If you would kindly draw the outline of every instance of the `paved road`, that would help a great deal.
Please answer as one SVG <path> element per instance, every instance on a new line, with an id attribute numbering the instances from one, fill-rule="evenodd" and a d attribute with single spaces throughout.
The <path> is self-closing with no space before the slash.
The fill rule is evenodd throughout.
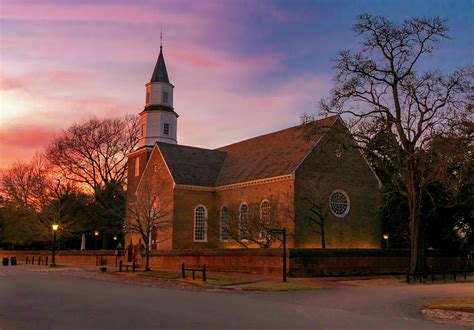
<path id="1" fill-rule="evenodd" d="M 290 329 L 457 329 L 421 319 L 418 310 L 424 301 L 433 297 L 452 295 L 474 295 L 474 288 L 465 284 L 455 284 L 400 287 L 354 288 L 326 289 L 302 292 L 285 292 L 265 293 L 261 292 L 233 293 L 193 292 L 128 285 L 120 283 L 68 276 L 54 273 L 36 272 L 4 267 L 0 269 L 0 329 L 136 329 L 167 328 L 194 329 L 198 328 L 215 329 L 219 328 Z"/>

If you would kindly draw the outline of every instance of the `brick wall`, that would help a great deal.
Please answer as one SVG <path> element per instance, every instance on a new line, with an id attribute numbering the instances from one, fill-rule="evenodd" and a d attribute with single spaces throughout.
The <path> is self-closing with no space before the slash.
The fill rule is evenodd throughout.
<path id="1" fill-rule="evenodd" d="M 352 141 L 346 136 L 340 136 L 344 126 L 338 121 L 335 125 L 334 130 L 326 134 L 308 156 L 295 173 L 296 241 L 296 248 L 321 248 L 321 242 L 320 235 L 314 231 L 307 219 L 309 207 L 308 199 L 323 208 L 323 212 L 327 215 L 325 226 L 326 248 L 379 248 L 381 243 L 381 223 L 378 214 L 380 194 L 378 181 L 360 152 L 354 148 L 348 147 Z M 329 211 L 329 196 L 334 189 L 344 190 L 350 197 L 350 211 L 344 218 L 338 218 Z"/>
<path id="2" fill-rule="evenodd" d="M 409 264 L 409 250 L 353 249 L 289 249 L 288 268 L 291 277 L 332 276 L 392 274 L 404 274 Z M 186 250 L 170 250 L 152 251 L 150 259 L 150 266 L 152 270 L 172 270 L 179 271 L 183 262 L 187 265 L 194 266 L 205 264 L 209 271 L 230 272 L 237 272 L 280 276 L 282 269 L 281 249 L 188 249 Z M 56 263 L 94 266 L 102 260 L 102 265 L 115 266 L 115 251 L 58 251 Z M 428 251 L 428 267 L 433 266 L 433 271 L 443 271 L 464 270 L 466 266 L 465 261 L 460 257 Z M 48 255 L 51 263 L 51 251 L 16 251 L 0 250 L 0 258 L 16 256 L 19 264 L 24 264 L 26 256 L 35 256 L 36 264 L 39 256 L 44 258 Z M 143 267 L 145 261 L 139 258 L 138 263 Z M 126 256 L 121 260 L 126 261 Z"/>
<path id="3" fill-rule="evenodd" d="M 409 266 L 409 250 L 375 249 L 290 249 L 290 262 L 289 267 L 291 277 L 330 276 L 364 275 L 383 274 L 404 274 Z M 442 271 L 463 270 L 465 266 L 464 261 L 461 257 L 427 251 L 427 262 L 428 268 L 433 267 L 433 272 Z"/>

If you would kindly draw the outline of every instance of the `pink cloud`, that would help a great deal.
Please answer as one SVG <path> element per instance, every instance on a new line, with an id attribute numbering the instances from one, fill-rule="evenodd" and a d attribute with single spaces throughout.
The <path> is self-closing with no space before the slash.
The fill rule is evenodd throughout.
<path id="1" fill-rule="evenodd" d="M 13 145 L 20 148 L 32 149 L 36 149 L 44 146 L 49 143 L 54 135 L 58 133 L 57 129 L 45 127 L 37 126 L 30 126 L 16 125 L 18 126 L 2 127 L 0 130 L 0 147 L 3 148 Z"/>

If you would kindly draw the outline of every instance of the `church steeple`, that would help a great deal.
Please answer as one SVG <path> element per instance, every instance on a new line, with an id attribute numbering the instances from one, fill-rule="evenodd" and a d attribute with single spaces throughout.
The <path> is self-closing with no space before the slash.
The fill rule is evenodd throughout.
<path id="1" fill-rule="evenodd" d="M 151 147 L 157 142 L 164 142 L 173 144 L 177 144 L 177 122 L 178 114 L 174 111 L 173 104 L 173 92 L 174 86 L 170 83 L 164 59 L 162 44 L 160 44 L 160 52 L 151 79 L 146 85 L 146 100 L 144 109 L 140 114 L 140 118 L 141 132 L 138 146 L 142 147 L 146 146 Z"/>
<path id="2" fill-rule="evenodd" d="M 150 82 L 160 82 L 169 83 L 169 80 L 162 49 L 164 47 L 160 46 L 160 51 L 153 73 Z"/>

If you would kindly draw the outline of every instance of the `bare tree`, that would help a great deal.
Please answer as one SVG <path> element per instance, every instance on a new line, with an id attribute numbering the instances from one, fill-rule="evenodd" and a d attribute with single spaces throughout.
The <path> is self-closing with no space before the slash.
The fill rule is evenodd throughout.
<path id="1" fill-rule="evenodd" d="M 432 179 L 431 173 L 426 170 L 425 149 L 436 135 L 450 130 L 462 120 L 469 121 L 469 115 L 465 108 L 466 99 L 464 95 L 468 86 L 465 68 L 446 75 L 438 71 L 418 72 L 417 68 L 421 66 L 422 59 L 434 51 L 434 44 L 447 36 L 448 28 L 445 22 L 439 18 L 411 18 L 397 25 L 384 18 L 365 14 L 359 16 L 354 29 L 361 42 L 361 48 L 358 52 L 341 51 L 334 60 L 336 72 L 335 85 L 330 98 L 320 103 L 324 114 L 336 114 L 347 116 L 352 134 L 358 145 L 388 166 L 387 175 L 399 192 L 407 199 L 409 210 L 411 249 L 410 271 L 414 273 L 425 273 L 425 253 L 423 233 L 423 223 L 420 211 L 420 202 L 424 189 Z M 370 142 L 379 137 L 388 142 L 391 147 L 369 148 Z"/>
<path id="2" fill-rule="evenodd" d="M 298 209 L 299 215 L 304 223 L 308 224 L 312 231 L 320 236 L 321 244 L 321 248 L 326 248 L 325 223 L 329 213 L 327 203 L 322 202 L 327 200 L 324 195 L 325 193 L 322 188 L 324 186 L 324 182 L 315 182 L 315 180 L 307 179 L 302 182 L 302 187 L 301 198 L 302 204 Z"/>
<path id="3" fill-rule="evenodd" d="M 73 205 L 71 196 L 78 192 L 71 186 L 66 184 L 54 175 L 47 161 L 38 154 L 30 163 L 16 163 L 2 172 L 0 179 L 0 191 L 4 197 L 8 216 L 6 222 L 7 238 L 18 243 L 28 244 L 34 242 L 50 241 L 52 234 L 52 224 L 60 225 L 60 232 L 62 237 L 67 237 L 83 227 L 83 221 L 72 211 Z M 18 236 L 18 240 L 11 236 Z"/>
<path id="4" fill-rule="evenodd" d="M 262 248 L 269 248 L 274 241 L 281 240 L 277 234 L 273 234 L 271 229 L 282 228 L 282 224 L 281 220 L 287 213 L 285 207 L 272 199 L 270 200 L 265 200 L 259 203 L 243 204 L 232 204 L 224 206 L 221 210 L 220 219 L 221 219 L 220 228 L 220 235 L 223 240 L 233 242 L 245 248 L 257 247 Z"/>
<path id="5" fill-rule="evenodd" d="M 160 200 L 158 194 L 150 185 L 145 185 L 138 190 L 133 199 L 128 206 L 128 215 L 125 224 L 125 232 L 139 235 L 144 244 L 146 264 L 145 265 L 145 271 L 149 271 L 149 258 L 152 242 L 158 243 L 166 241 L 170 239 L 171 229 L 171 221 L 168 203 Z"/>
<path id="6" fill-rule="evenodd" d="M 111 184 L 123 185 L 126 181 L 127 171 L 127 160 L 126 155 L 134 149 L 138 141 L 138 120 L 136 116 L 126 116 L 122 118 L 110 118 L 102 119 L 92 118 L 83 124 L 75 124 L 58 136 L 47 149 L 46 155 L 51 164 L 55 165 L 66 179 L 86 186 L 91 189 L 94 193 Z"/>

